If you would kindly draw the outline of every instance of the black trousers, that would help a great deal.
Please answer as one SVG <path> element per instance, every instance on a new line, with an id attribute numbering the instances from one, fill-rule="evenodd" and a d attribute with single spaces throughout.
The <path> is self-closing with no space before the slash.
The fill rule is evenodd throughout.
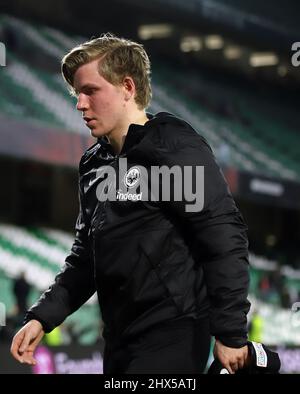
<path id="1" fill-rule="evenodd" d="M 210 339 L 208 319 L 202 319 L 196 320 L 191 318 L 188 318 L 155 326 L 139 336 L 133 341 L 114 346 L 106 342 L 104 353 L 103 374 L 198 374 L 203 373 L 209 356 L 210 346 Z"/>

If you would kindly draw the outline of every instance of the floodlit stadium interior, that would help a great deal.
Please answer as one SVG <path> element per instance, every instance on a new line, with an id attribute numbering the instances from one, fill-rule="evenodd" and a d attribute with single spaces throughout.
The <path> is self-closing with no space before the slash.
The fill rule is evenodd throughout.
<path id="1" fill-rule="evenodd" d="M 250 300 L 252 305 L 248 317 L 250 339 L 264 343 L 280 353 L 283 373 L 300 373 L 300 323 L 296 307 L 300 302 L 300 129 L 299 115 L 300 83 L 300 57 L 291 45 L 298 41 L 300 51 L 299 2 L 290 0 L 272 2 L 255 0 L 206 1 L 154 0 L 150 1 L 118 0 L 95 2 L 48 1 L 40 2 L 30 0 L 23 3 L 19 1 L 5 1 L 0 11 L 0 40 L 6 47 L 0 58 L 0 171 L 2 183 L 0 198 L 0 300 L 6 312 L 5 325 L 0 326 L 0 347 L 7 349 L 14 333 L 22 324 L 13 289 L 16 280 L 23 272 L 30 289 L 27 302 L 30 306 L 52 282 L 55 275 L 61 268 L 72 245 L 77 211 L 78 163 L 85 150 L 95 142 L 75 107 L 75 98 L 70 95 L 60 73 L 60 59 L 74 46 L 104 32 L 110 32 L 141 42 L 149 54 L 152 66 L 153 97 L 148 113 L 170 112 L 187 120 L 210 144 L 236 202 L 248 226 L 250 273 Z M 69 348 L 102 349 L 102 322 L 97 300 L 95 295 L 64 322 L 55 335 L 46 335 L 43 344 L 55 352 L 55 346 Z M 10 373 L 33 373 L 30 366 L 16 366 L 10 359 L 3 368 Z M 77 356 L 65 350 L 70 359 Z"/>

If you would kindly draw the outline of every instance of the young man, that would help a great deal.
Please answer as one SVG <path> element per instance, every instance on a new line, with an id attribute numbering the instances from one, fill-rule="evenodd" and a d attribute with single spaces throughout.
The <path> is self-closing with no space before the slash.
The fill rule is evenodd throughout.
<path id="1" fill-rule="evenodd" d="M 186 122 L 168 113 L 160 113 L 154 116 L 145 112 L 151 98 L 150 63 L 146 53 L 140 44 L 107 34 L 74 48 L 62 60 L 62 74 L 78 99 L 77 106 L 97 143 L 85 152 L 79 164 L 79 186 L 80 210 L 76 225 L 75 241 L 64 267 L 56 277 L 54 283 L 27 312 L 24 327 L 14 336 L 11 351 L 16 360 L 30 364 L 35 364 L 33 353 L 45 332 L 49 332 L 83 304 L 97 291 L 104 324 L 105 353 L 104 358 L 104 373 L 202 373 L 209 354 L 210 334 L 216 337 L 214 354 L 231 373 L 242 367 L 247 359 L 247 315 L 250 305 L 247 299 L 249 281 L 246 227 L 206 141 Z M 170 198 L 150 198 L 154 191 L 149 190 L 148 199 L 141 198 L 142 194 L 131 192 L 135 186 L 145 186 L 145 176 L 154 168 L 175 169 L 177 178 L 169 177 Z M 181 199 L 174 197 L 174 193 L 199 184 L 200 177 L 196 168 L 204 168 L 204 184 L 198 194 L 204 193 L 200 210 L 187 208 L 190 201 L 183 192 Z M 187 168 L 192 168 L 188 182 L 181 187 L 181 176 Z M 126 158 L 127 169 L 116 185 L 118 174 Z M 157 179 L 152 182 L 166 189 L 166 181 Z"/>

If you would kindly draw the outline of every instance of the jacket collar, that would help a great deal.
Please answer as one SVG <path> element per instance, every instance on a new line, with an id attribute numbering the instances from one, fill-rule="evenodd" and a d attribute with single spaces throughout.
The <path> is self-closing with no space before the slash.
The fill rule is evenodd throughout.
<path id="1" fill-rule="evenodd" d="M 135 145 L 141 141 L 145 134 L 147 128 L 150 124 L 152 119 L 155 118 L 153 114 L 147 113 L 148 120 L 144 125 L 134 124 L 130 124 L 122 149 L 119 155 L 122 155 L 127 153 L 129 149 L 130 149 Z M 100 149 L 101 153 L 109 154 L 112 156 L 117 156 L 114 151 L 106 136 L 99 137 L 97 140 L 100 145 Z"/>

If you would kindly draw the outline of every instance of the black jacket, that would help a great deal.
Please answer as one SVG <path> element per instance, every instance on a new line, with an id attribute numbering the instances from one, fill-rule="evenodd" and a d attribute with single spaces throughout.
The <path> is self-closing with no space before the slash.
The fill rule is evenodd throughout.
<path id="1" fill-rule="evenodd" d="M 247 343 L 247 315 L 250 305 L 247 299 L 249 276 L 247 229 L 230 193 L 227 185 L 208 144 L 188 123 L 168 113 L 158 113 L 143 126 L 131 124 L 120 155 L 115 155 L 105 137 L 99 139 L 97 143 L 87 150 L 80 161 L 79 178 L 80 211 L 76 225 L 76 238 L 62 271 L 55 277 L 55 282 L 32 307 L 27 314 L 25 321 L 35 318 L 41 322 L 46 332 L 50 331 L 84 303 L 97 291 L 105 328 L 104 338 L 111 341 L 133 337 L 152 325 L 172 319 L 179 319 L 186 316 L 201 317 L 209 313 L 211 333 L 228 346 L 239 347 Z M 200 212 L 185 212 L 186 201 L 99 201 L 96 197 L 96 187 L 106 179 L 96 174 L 97 169 L 106 164 L 118 168 L 120 158 L 127 157 L 128 169 L 142 164 L 148 171 L 150 166 L 204 166 L 204 206 Z"/>

